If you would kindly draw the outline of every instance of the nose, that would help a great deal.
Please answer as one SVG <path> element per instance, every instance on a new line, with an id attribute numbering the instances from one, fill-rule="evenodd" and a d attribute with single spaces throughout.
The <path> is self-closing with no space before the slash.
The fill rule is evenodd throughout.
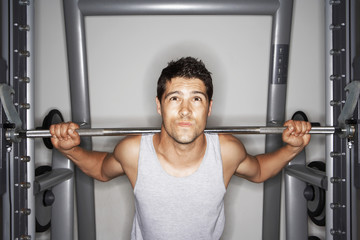
<path id="1" fill-rule="evenodd" d="M 179 112 L 180 116 L 185 117 L 190 115 L 191 113 L 191 109 L 190 105 L 187 101 L 183 101 L 181 105 L 180 111 Z"/>

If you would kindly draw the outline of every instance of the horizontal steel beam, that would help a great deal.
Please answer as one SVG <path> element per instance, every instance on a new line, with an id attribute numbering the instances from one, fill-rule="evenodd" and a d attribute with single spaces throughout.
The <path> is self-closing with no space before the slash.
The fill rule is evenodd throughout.
<path id="1" fill-rule="evenodd" d="M 158 0 L 80 0 L 78 5 L 81 12 L 84 16 L 122 15 L 271 15 L 275 14 L 280 5 L 279 0 L 224 0 L 220 1 L 216 0 L 184 0 L 180 1 Z"/>

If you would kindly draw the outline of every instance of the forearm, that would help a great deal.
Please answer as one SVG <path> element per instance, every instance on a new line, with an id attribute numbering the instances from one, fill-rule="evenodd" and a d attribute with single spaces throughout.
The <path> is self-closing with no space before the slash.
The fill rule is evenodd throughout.
<path id="1" fill-rule="evenodd" d="M 257 160 L 259 164 L 259 171 L 260 169 L 256 182 L 263 182 L 279 173 L 295 156 L 301 152 L 303 148 L 301 147 L 293 147 L 289 145 L 286 145 L 274 152 L 265 154 L 258 155 L 255 157 Z"/>
<path id="2" fill-rule="evenodd" d="M 64 156 L 65 156 L 77 165 L 83 172 L 89 176 L 101 181 L 104 181 L 102 171 L 102 166 L 104 162 L 108 155 L 108 153 L 104 152 L 89 151 L 77 146 L 69 150 L 65 151 L 61 151 Z"/>

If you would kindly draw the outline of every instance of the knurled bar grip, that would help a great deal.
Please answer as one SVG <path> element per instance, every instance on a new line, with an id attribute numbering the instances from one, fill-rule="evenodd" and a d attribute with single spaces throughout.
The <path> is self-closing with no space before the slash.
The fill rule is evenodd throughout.
<path id="1" fill-rule="evenodd" d="M 147 128 L 93 128 L 89 129 L 78 129 L 76 130 L 80 136 L 115 136 L 134 135 L 154 133 L 159 133 L 161 129 Z M 253 127 L 231 127 L 213 128 L 209 128 L 205 129 L 205 133 L 210 133 L 237 134 L 281 134 L 287 127 L 281 127 L 255 126 Z M 28 130 L 26 131 L 22 131 L 15 133 L 15 137 L 24 138 L 47 138 L 51 137 L 50 130 Z M 309 133 L 312 134 L 330 134 L 341 133 L 346 130 L 337 127 L 327 126 L 321 127 L 312 127 Z"/>

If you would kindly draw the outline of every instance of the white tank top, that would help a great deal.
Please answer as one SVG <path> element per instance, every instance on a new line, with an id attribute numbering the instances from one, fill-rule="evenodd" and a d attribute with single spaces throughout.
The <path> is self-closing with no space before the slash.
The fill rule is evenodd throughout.
<path id="1" fill-rule="evenodd" d="M 191 175 L 184 177 L 175 177 L 168 174 L 162 167 L 157 157 L 153 144 L 153 134 L 142 136 L 139 156 L 137 180 L 134 188 L 135 200 L 135 213 L 131 238 L 133 240 L 202 240 L 217 240 L 221 237 L 224 227 L 225 222 L 224 205 L 224 197 L 226 190 L 223 178 L 223 171 L 218 134 L 206 134 L 207 146 L 205 154 L 201 164 L 197 170 Z"/>

